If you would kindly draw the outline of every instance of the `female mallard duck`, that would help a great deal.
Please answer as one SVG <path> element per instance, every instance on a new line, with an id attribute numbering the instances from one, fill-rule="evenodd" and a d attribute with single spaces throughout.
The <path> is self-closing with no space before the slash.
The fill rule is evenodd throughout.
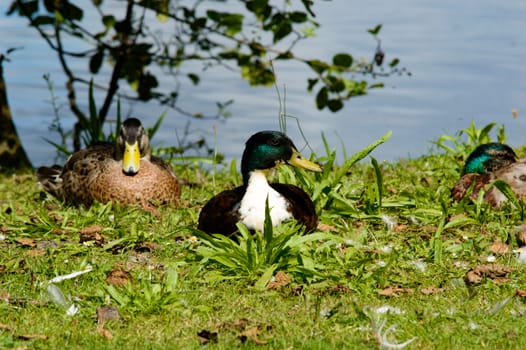
<path id="1" fill-rule="evenodd" d="M 515 153 L 509 146 L 499 143 L 487 143 L 479 146 L 470 154 L 465 163 L 462 177 L 456 184 L 452 190 L 452 195 L 454 199 L 459 200 L 464 197 L 469 188 L 473 189 L 469 197 L 473 200 L 477 198 L 480 190 L 485 188 L 489 184 L 498 179 L 506 182 L 511 188 L 518 198 L 526 197 L 526 164 L 523 160 L 519 160 Z M 496 208 L 508 199 L 495 187 L 490 187 L 484 195 L 484 200 Z"/>
<path id="2" fill-rule="evenodd" d="M 268 171 L 277 165 L 284 163 L 318 172 L 322 170 L 320 166 L 306 159 L 299 153 L 291 140 L 283 133 L 276 131 L 262 131 L 253 135 L 248 139 L 242 158 L 241 170 L 243 178 L 243 185 L 231 190 L 226 190 L 213 197 L 202 209 L 199 217 L 198 228 L 207 233 L 217 233 L 229 236 L 233 235 L 237 230 L 236 223 L 241 222 L 251 230 L 263 231 L 266 202 L 267 198 L 272 222 L 274 226 L 288 219 L 294 218 L 305 226 L 306 231 L 310 231 L 317 227 L 317 216 L 311 198 L 301 189 L 293 185 L 276 183 L 268 184 L 266 176 Z"/>
<path id="3" fill-rule="evenodd" d="M 175 204 L 178 200 L 180 193 L 180 185 L 171 166 L 161 159 L 151 155 L 148 136 L 140 121 L 135 118 L 129 118 L 123 122 L 116 144 L 104 143 L 94 145 L 79 151 L 70 156 L 64 166 L 42 167 L 37 170 L 37 176 L 46 191 L 70 204 L 90 206 L 94 200 L 104 203 L 111 201 L 117 202 L 123 205 L 138 205 L 147 210 L 155 212 L 158 205 Z"/>

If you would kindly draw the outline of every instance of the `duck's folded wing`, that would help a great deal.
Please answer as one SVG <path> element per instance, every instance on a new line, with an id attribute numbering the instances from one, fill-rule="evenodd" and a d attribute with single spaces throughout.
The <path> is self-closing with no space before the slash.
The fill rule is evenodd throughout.
<path id="1" fill-rule="evenodd" d="M 318 219 L 314 205 L 308 194 L 300 188 L 296 186 L 287 184 L 274 183 L 270 185 L 284 197 L 289 201 L 289 208 L 294 218 L 305 225 L 306 232 L 312 231 L 317 227 Z"/>
<path id="2" fill-rule="evenodd" d="M 232 190 L 226 190 L 218 194 L 208 201 L 202 209 L 199 216 L 198 229 L 210 234 L 217 233 L 230 236 L 237 231 L 236 223 L 240 220 L 240 216 L 238 212 L 241 200 L 245 191 L 245 187 L 238 187 Z"/>

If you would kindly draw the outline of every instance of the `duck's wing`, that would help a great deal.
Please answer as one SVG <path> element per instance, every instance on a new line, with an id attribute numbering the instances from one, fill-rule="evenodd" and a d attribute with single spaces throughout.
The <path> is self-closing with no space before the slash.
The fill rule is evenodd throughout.
<path id="1" fill-rule="evenodd" d="M 91 205 L 95 197 L 93 192 L 99 190 L 104 191 L 108 187 L 102 187 L 96 190 L 94 186 L 97 183 L 98 177 L 109 172 L 108 167 L 114 164 L 119 164 L 113 159 L 114 151 L 114 146 L 106 143 L 101 143 L 73 153 L 64 165 L 61 176 L 62 180 L 63 196 L 65 201 L 72 204 L 79 205 L 77 204 Z"/>
<path id="2" fill-rule="evenodd" d="M 162 171 L 167 173 L 176 178 L 176 174 L 172 166 L 166 161 L 161 158 L 152 155 L 150 158 L 150 162 L 157 167 Z"/>
<path id="3" fill-rule="evenodd" d="M 299 222 L 305 225 L 306 232 L 309 232 L 313 230 L 317 227 L 318 219 L 314 205 L 309 195 L 299 187 L 290 184 L 272 183 L 271 187 L 278 192 L 289 201 L 289 209 L 295 219 Z"/>
<path id="4" fill-rule="evenodd" d="M 515 194 L 519 198 L 526 198 L 526 163 L 522 162 L 518 162 L 510 165 L 494 173 L 495 177 L 504 181 L 509 184 Z"/>
<path id="5" fill-rule="evenodd" d="M 216 195 L 207 202 L 201 210 L 198 223 L 198 229 L 210 234 L 217 233 L 228 236 L 232 236 L 237 230 L 236 224 L 240 219 L 239 209 L 241 201 L 245 192 L 246 188 L 242 186 L 230 190 L 226 190 Z"/>
<path id="6" fill-rule="evenodd" d="M 451 195 L 455 200 L 459 201 L 469 193 L 469 198 L 473 200 L 477 198 L 479 191 L 492 181 L 492 175 L 483 175 L 475 173 L 469 173 L 462 176 L 457 182 L 451 191 Z M 472 191 L 469 190 L 472 189 Z"/>
<path id="7" fill-rule="evenodd" d="M 57 198 L 62 199 L 63 197 L 62 184 L 62 180 L 61 176 L 62 172 L 62 167 L 58 165 L 54 165 L 50 167 L 45 166 L 37 168 L 36 174 L 38 181 L 42 186 L 45 191 L 51 194 Z"/>

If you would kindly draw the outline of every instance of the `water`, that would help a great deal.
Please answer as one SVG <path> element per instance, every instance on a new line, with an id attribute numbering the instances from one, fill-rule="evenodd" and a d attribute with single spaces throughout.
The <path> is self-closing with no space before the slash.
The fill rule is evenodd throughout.
<path id="1" fill-rule="evenodd" d="M 372 153 L 377 159 L 394 161 L 400 158 L 415 157 L 428 153 L 432 142 L 445 133 L 452 135 L 473 121 L 480 127 L 494 121 L 505 125 L 510 145 L 519 146 L 526 141 L 525 123 L 526 103 L 526 69 L 523 61 L 526 56 L 525 18 L 526 3 L 519 0 L 501 1 L 478 0 L 456 1 L 380 0 L 376 1 L 335 0 L 318 2 L 314 9 L 322 26 L 316 38 L 299 45 L 300 56 L 330 59 L 334 53 L 346 51 L 370 58 L 376 45 L 366 30 L 380 23 L 384 25 L 380 34 L 387 61 L 397 56 L 412 73 L 412 77 L 402 76 L 383 79 L 387 87 L 371 91 L 369 95 L 353 99 L 338 113 L 316 110 L 314 96 L 306 92 L 306 78 L 312 76 L 308 68 L 301 65 L 276 62 L 279 88 L 286 86 L 286 112 L 298 118 L 310 144 L 319 155 L 324 153 L 321 137 L 322 131 L 340 154 L 356 152 L 389 130 L 394 131 L 391 139 Z M 0 30 L 5 34 L 0 36 L 0 49 L 4 52 L 11 47 L 23 47 L 11 55 L 12 61 L 4 64 L 11 109 L 19 134 L 33 164 L 37 166 L 54 162 L 55 149 L 45 139 L 58 141 L 58 135 L 49 132 L 48 127 L 53 117 L 49 91 L 41 75 L 49 73 L 53 80 L 59 103 L 66 104 L 63 76 L 56 57 L 22 18 L 4 16 L 9 1 L 4 1 L 0 8 Z M 216 69 L 202 75 L 203 81 L 197 88 L 189 87 L 181 91 L 181 107 L 191 111 L 213 112 L 215 102 L 233 98 L 236 102 L 230 109 L 232 116 L 225 122 L 205 120 L 192 120 L 169 109 L 162 129 L 155 137 L 154 145 L 176 145 L 186 123 L 191 121 L 192 136 L 207 135 L 209 142 L 229 158 L 240 157 L 245 139 L 252 133 L 262 129 L 277 129 L 278 99 L 274 88 L 252 88 L 235 74 Z M 165 109 L 151 104 L 124 104 L 125 113 L 131 110 L 147 124 L 152 124 Z M 288 121 L 288 131 L 299 148 L 305 145 L 293 120 Z M 66 127 L 75 122 L 65 105 L 60 112 Z M 518 109 L 518 118 L 512 118 L 511 109 Z M 217 136 L 213 137 L 213 126 Z"/>

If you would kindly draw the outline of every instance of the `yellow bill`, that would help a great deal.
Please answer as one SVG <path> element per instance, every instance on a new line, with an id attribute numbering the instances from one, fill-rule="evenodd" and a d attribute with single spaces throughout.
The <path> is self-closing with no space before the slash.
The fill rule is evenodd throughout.
<path id="1" fill-rule="evenodd" d="M 298 151 L 294 149 L 291 157 L 287 162 L 288 164 L 301 168 L 316 172 L 321 172 L 322 168 L 317 164 L 310 161 L 301 155 Z"/>
<path id="2" fill-rule="evenodd" d="M 131 175 L 135 174 L 139 171 L 140 165 L 140 159 L 141 157 L 138 142 L 136 141 L 135 143 L 130 145 L 128 142 L 125 142 L 125 146 L 123 158 L 123 170 L 125 174 Z"/>

